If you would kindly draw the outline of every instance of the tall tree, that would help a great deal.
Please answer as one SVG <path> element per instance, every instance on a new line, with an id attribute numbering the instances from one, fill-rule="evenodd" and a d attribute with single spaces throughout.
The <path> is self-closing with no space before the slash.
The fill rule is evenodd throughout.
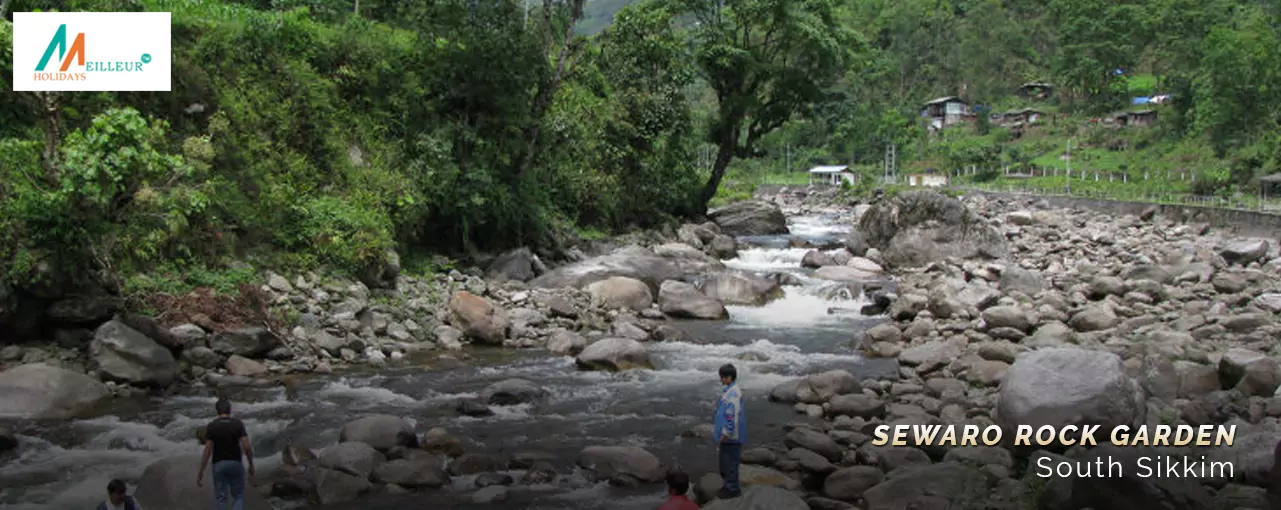
<path id="1" fill-rule="evenodd" d="M 1110 0 L 1053 0 L 1049 6 L 1051 17 L 1059 26 L 1061 46 L 1052 64 L 1062 83 L 1062 89 L 1070 99 L 1081 98 L 1089 100 L 1093 106 L 1113 106 L 1124 97 L 1115 94 L 1115 85 L 1119 83 L 1118 68 L 1126 68 L 1139 62 L 1141 46 L 1139 42 L 1145 40 L 1145 21 L 1140 6 L 1130 1 L 1114 2 Z"/>
<path id="2" fill-rule="evenodd" d="M 837 2 L 832 0 L 671 0 L 675 12 L 693 18 L 692 37 L 696 62 L 706 80 L 715 92 L 717 105 L 709 135 L 717 151 L 711 174 L 697 198 L 697 208 L 703 210 L 716 193 L 732 158 L 752 156 L 761 137 L 777 129 L 794 116 L 805 111 L 822 98 L 824 89 L 840 78 L 861 45 L 861 40 L 837 19 Z"/>

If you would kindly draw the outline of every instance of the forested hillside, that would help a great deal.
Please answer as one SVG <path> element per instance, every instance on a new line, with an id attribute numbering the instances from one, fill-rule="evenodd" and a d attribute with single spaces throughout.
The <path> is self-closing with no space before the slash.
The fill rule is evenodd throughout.
<path id="1" fill-rule="evenodd" d="M 176 275 L 223 270 L 237 262 L 375 272 L 390 252 L 464 254 L 530 245 L 554 254 L 573 235 L 656 225 L 671 217 L 697 215 L 741 175 L 825 162 L 879 163 L 886 145 L 896 144 L 906 165 L 1026 164 L 1039 154 L 1055 158 L 1058 138 L 1018 146 L 980 121 L 971 136 L 927 136 L 919 114 L 924 100 L 954 94 L 993 110 L 1021 105 L 1013 94 L 1024 81 L 1051 81 L 1058 92 L 1042 106 L 1054 116 L 1077 119 L 1125 108 L 1134 94 L 1170 93 L 1159 127 L 1144 134 L 1134 160 L 1161 161 L 1158 151 L 1187 153 L 1211 170 L 1208 187 L 1247 187 L 1281 163 L 1281 137 L 1277 130 L 1281 84 L 1278 3 L 1253 0 L 729 0 L 656 0 L 632 4 L 607 21 L 617 1 L 545 1 L 232 0 L 10 0 L 8 10 L 153 10 L 174 12 L 174 88 L 172 93 L 7 93 L 0 97 L 0 263 L 6 280 L 30 293 L 63 286 L 68 275 L 126 283 L 131 275 L 163 268 Z M 0 81 L 11 77 L 11 24 L 0 21 Z M 1077 136 L 1065 123 L 1055 135 Z"/>

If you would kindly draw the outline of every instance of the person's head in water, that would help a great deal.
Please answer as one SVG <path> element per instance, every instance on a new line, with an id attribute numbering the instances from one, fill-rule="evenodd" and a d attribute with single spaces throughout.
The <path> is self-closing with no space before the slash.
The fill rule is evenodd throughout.
<path id="1" fill-rule="evenodd" d="M 669 493 L 673 495 L 682 495 L 686 494 L 689 488 L 690 482 L 689 476 L 685 473 L 681 471 L 672 471 L 667 475 L 666 480 L 669 489 Z"/>
<path id="2" fill-rule="evenodd" d="M 723 385 L 729 385 L 734 383 L 737 378 L 737 372 L 735 367 L 731 364 L 727 364 L 720 367 L 719 372 L 720 379 Z"/>
<path id="3" fill-rule="evenodd" d="M 224 398 L 220 398 L 215 404 L 215 409 L 218 415 L 223 416 L 229 416 L 231 413 L 231 406 L 230 401 Z"/>
<path id="4" fill-rule="evenodd" d="M 125 484 L 122 480 L 116 479 L 112 479 L 107 486 L 108 498 L 112 505 L 119 506 L 125 502 L 127 494 L 127 489 Z"/>

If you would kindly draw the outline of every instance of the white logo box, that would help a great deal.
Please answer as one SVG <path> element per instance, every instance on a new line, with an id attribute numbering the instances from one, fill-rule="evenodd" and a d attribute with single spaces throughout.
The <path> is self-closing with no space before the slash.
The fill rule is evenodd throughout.
<path id="1" fill-rule="evenodd" d="M 16 12 L 13 16 L 13 91 L 170 91 L 172 59 L 171 48 L 171 12 L 96 12 L 46 13 Z"/>

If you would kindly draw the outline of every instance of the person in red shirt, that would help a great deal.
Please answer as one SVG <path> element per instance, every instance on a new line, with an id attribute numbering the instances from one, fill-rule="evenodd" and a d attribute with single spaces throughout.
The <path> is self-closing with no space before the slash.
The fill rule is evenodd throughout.
<path id="1" fill-rule="evenodd" d="M 669 473 L 666 479 L 669 490 L 669 499 L 657 510 L 699 510 L 699 505 L 689 499 L 685 495 L 689 489 L 690 481 L 689 476 L 683 472 L 679 471 L 674 471 Z"/>

